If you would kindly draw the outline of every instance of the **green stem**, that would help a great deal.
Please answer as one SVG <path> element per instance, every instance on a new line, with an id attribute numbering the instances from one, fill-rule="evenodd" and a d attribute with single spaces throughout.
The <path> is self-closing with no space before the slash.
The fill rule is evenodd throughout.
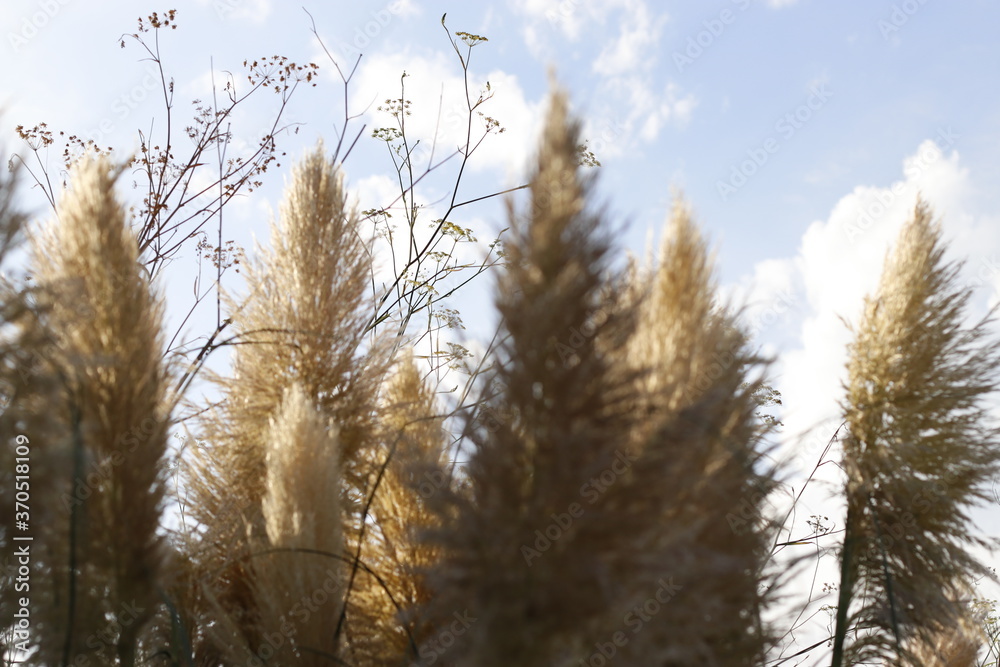
<path id="1" fill-rule="evenodd" d="M 855 523 L 857 519 L 855 511 L 849 501 L 846 520 L 844 541 L 841 558 L 841 578 L 831 667 L 843 667 L 843 658 L 844 644 L 847 632 L 847 617 L 852 595 L 854 572 L 853 553 L 855 538 Z"/>

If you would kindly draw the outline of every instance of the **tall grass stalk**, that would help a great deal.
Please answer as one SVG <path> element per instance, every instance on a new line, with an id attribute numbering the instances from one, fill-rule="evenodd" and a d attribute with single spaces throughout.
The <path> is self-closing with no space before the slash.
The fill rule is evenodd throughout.
<path id="1" fill-rule="evenodd" d="M 922 664 L 913 647 L 931 644 L 965 626 L 973 580 L 991 574 L 970 552 L 970 547 L 991 545 L 973 532 L 968 510 L 978 502 L 988 500 L 987 484 L 997 474 L 1000 461 L 1000 436 L 983 400 L 998 387 L 999 342 L 989 335 L 990 318 L 968 327 L 964 324 L 972 290 L 957 283 L 961 264 L 945 261 L 941 226 L 932 220 L 930 208 L 921 201 L 900 234 L 895 250 L 888 258 L 876 296 L 865 301 L 864 313 L 849 351 L 846 415 L 849 436 L 844 440 L 843 463 L 846 474 L 847 515 L 833 661 L 834 666 L 877 660 L 898 664 Z"/>

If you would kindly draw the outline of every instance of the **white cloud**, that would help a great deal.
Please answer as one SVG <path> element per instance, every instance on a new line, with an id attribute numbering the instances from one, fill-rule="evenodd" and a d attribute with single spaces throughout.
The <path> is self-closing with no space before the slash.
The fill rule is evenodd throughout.
<path id="1" fill-rule="evenodd" d="M 400 75 L 405 71 L 405 97 L 412 102 L 410 115 L 405 118 L 410 144 L 420 139 L 416 163 L 425 165 L 433 145 L 435 162 L 464 145 L 467 131 L 468 112 L 462 71 L 451 53 L 438 52 L 428 55 L 395 52 L 372 54 L 366 57 L 358 76 L 358 86 L 351 96 L 361 104 L 373 103 L 365 115 L 369 128 L 393 126 L 394 118 L 376 108 L 385 105 L 385 100 L 400 98 Z M 473 114 L 473 145 L 482 136 L 484 126 L 478 112 L 498 120 L 506 132 L 489 134 L 470 159 L 469 168 L 475 171 L 486 169 L 501 169 L 509 179 L 522 174 L 540 128 L 544 101 L 528 101 L 517 77 L 501 70 L 493 70 L 486 74 L 470 72 L 470 89 L 473 104 L 481 93 L 488 98 Z M 491 90 L 485 88 L 488 81 Z"/>
<path id="2" fill-rule="evenodd" d="M 393 264 L 393 257 L 405 264 L 411 235 L 403 219 L 403 213 L 399 210 L 399 189 L 397 184 L 385 175 L 373 175 L 348 183 L 349 195 L 352 207 L 358 210 L 369 208 L 389 208 L 392 216 L 388 221 L 394 228 L 391 243 L 392 253 L 389 252 L 389 240 L 379 241 L 376 248 L 377 256 L 374 267 L 377 284 L 390 283 L 396 274 Z M 383 221 L 379 219 L 377 223 L 382 226 Z"/>
<path id="3" fill-rule="evenodd" d="M 272 0 L 198 0 L 199 4 L 211 6 L 220 19 L 230 19 L 243 20 L 258 24 L 262 24 L 271 14 L 273 7 Z"/>
<path id="4" fill-rule="evenodd" d="M 830 439 L 841 425 L 839 404 L 842 399 L 848 346 L 853 336 L 844 321 L 857 323 L 865 296 L 876 291 L 885 258 L 920 195 L 942 222 L 945 240 L 949 245 L 946 260 L 969 259 L 960 281 L 988 293 L 994 303 L 1000 291 L 1000 224 L 995 216 L 976 212 L 976 195 L 968 169 L 962 166 L 957 152 L 946 153 L 951 135 L 945 130 L 934 140 L 927 140 L 902 161 L 903 178 L 885 187 L 860 185 L 837 202 L 824 220 L 814 221 L 804 234 L 797 257 L 763 261 L 755 266 L 751 303 L 777 303 L 773 296 L 792 286 L 790 324 L 779 328 L 794 333 L 793 349 L 782 354 L 774 370 L 775 385 L 782 393 L 783 445 L 778 456 L 784 463 L 787 497 L 775 496 L 775 503 L 790 507 L 793 496 L 799 525 L 810 515 L 827 516 L 838 528 L 844 524 L 841 470 L 832 464 L 816 468 L 823 453 L 827 462 L 839 461 L 839 445 Z M 822 623 L 812 622 L 801 627 L 800 639 L 825 636 Z M 985 294 L 980 293 L 971 308 L 970 321 L 979 320 L 986 312 Z M 987 533 L 995 532 L 993 514 L 983 511 L 976 515 L 977 524 Z M 810 571 L 801 573 L 789 589 L 808 590 L 815 575 Z M 836 576 L 835 562 L 820 562 L 819 582 Z M 816 595 L 806 608 L 807 616 L 820 605 L 832 602 L 831 594 Z M 761 311 L 753 306 L 747 310 L 751 322 Z M 805 603 L 800 597 L 791 606 L 797 610 Z M 806 485 L 807 474 L 816 476 Z"/>
<path id="5" fill-rule="evenodd" d="M 744 308 L 745 319 L 752 324 L 759 320 L 771 319 L 765 315 L 773 309 L 777 301 L 787 301 L 787 296 L 793 292 L 793 285 L 796 278 L 796 269 L 793 261 L 786 259 L 769 259 L 756 263 L 753 278 L 745 279 L 732 291 L 731 298 L 734 303 Z M 757 328 L 763 328 L 771 324 L 762 320 Z"/>
<path id="6" fill-rule="evenodd" d="M 996 255 L 984 256 L 986 247 L 998 248 L 1000 240 L 998 232 L 986 232 L 994 222 L 968 212 L 972 190 L 967 169 L 960 165 L 958 152 L 945 155 L 938 142 L 927 140 L 902 162 L 904 178 L 887 187 L 859 186 L 836 203 L 826 220 L 813 221 L 803 236 L 798 256 L 775 264 L 770 260 L 757 266 L 757 275 L 781 274 L 786 267 L 794 266 L 794 280 L 803 287 L 796 298 L 804 311 L 795 348 L 780 357 L 777 384 L 784 397 L 786 436 L 794 440 L 823 423 L 825 429 L 837 415 L 845 375 L 846 349 L 852 337 L 844 321 L 857 322 L 865 295 L 875 292 L 886 255 L 920 195 L 943 221 L 953 257 L 971 256 L 979 260 L 971 263 L 969 271 L 977 285 L 1000 287 L 1000 265 L 995 262 Z M 814 463 L 815 448 L 791 447 L 798 464 Z M 812 437 L 817 443 L 831 434 L 816 432 Z"/>
<path id="7" fill-rule="evenodd" d="M 408 225 L 398 182 L 384 174 L 374 174 L 355 180 L 348 179 L 347 185 L 350 205 L 359 211 L 374 208 L 387 210 L 392 216 L 386 221 L 377 215 L 375 221 L 382 232 L 375 245 L 375 276 L 378 283 L 391 283 L 397 274 L 407 263 L 412 254 L 414 244 L 419 250 L 424 248 L 435 232 L 435 221 L 443 217 L 447 208 L 447 202 L 438 197 L 434 203 L 426 203 L 432 198 L 418 193 L 418 206 L 417 222 L 411 231 Z M 450 237 L 444 237 L 432 250 L 451 254 L 453 261 L 462 264 L 479 264 L 487 254 L 489 243 L 493 240 L 491 227 L 486 220 L 476 216 L 468 217 L 463 216 L 459 219 L 452 218 L 458 224 L 469 229 L 478 242 L 463 242 L 455 244 Z M 385 231 L 387 222 L 392 229 L 391 241 Z M 423 265 L 429 269 L 434 263 L 426 260 Z M 365 229 L 371 226 L 366 222 Z"/>
<path id="8" fill-rule="evenodd" d="M 602 77 L 601 87 L 607 91 L 607 97 L 617 107 L 612 114 L 624 117 L 625 138 L 637 138 L 644 144 L 655 142 L 665 124 L 672 123 L 682 124 L 688 122 L 697 103 L 696 97 L 690 93 L 685 95 L 675 83 L 669 82 L 661 87 L 653 82 L 653 73 L 657 69 L 660 36 L 668 19 L 667 14 L 654 15 L 643 0 L 623 0 L 620 15 L 622 21 L 617 38 L 603 48 L 592 64 L 593 71 Z M 620 152 L 624 152 L 624 147 L 619 145 Z"/>
<path id="9" fill-rule="evenodd" d="M 593 64 L 595 72 L 606 77 L 616 77 L 651 69 L 655 63 L 656 46 L 668 17 L 664 14 L 654 17 L 645 2 L 640 1 L 630 2 L 626 10 L 621 12 L 622 19 L 617 38 L 603 49 Z"/>
<path id="10" fill-rule="evenodd" d="M 656 141 L 664 127 L 671 123 L 682 126 L 688 122 L 698 103 L 697 97 L 691 93 L 684 94 L 676 84 L 670 83 L 658 91 L 646 77 L 638 75 L 606 80 L 605 84 L 608 93 L 605 97 L 610 101 L 598 114 L 608 120 L 588 125 L 587 137 L 592 139 L 590 146 L 600 158 L 626 155 L 637 138 L 642 145 L 649 145 Z"/>
<path id="11" fill-rule="evenodd" d="M 388 4 L 390 12 L 401 17 L 407 17 L 420 15 L 422 12 L 421 8 L 412 0 L 394 0 Z"/>
<path id="12" fill-rule="evenodd" d="M 559 60 L 564 54 L 557 52 L 561 38 L 574 43 L 593 35 L 592 45 L 601 45 L 585 56 L 592 59 L 591 69 L 597 76 L 595 89 L 601 102 L 591 117 L 595 119 L 586 130 L 598 159 L 625 154 L 637 140 L 646 145 L 656 140 L 666 124 L 686 124 L 698 103 L 694 94 L 684 94 L 674 82 L 657 81 L 663 29 L 670 17 L 657 5 L 651 5 L 644 0 L 613 0 L 602 3 L 584 3 L 580 0 L 517 0 L 513 8 L 525 18 L 524 38 L 529 50 L 537 59 L 545 61 Z M 618 26 L 609 38 L 608 26 Z"/>
<path id="13" fill-rule="evenodd" d="M 688 122 L 694 109 L 697 105 L 697 98 L 692 94 L 680 96 L 679 87 L 674 84 L 669 84 L 659 96 L 643 90 L 640 83 L 633 88 L 633 99 L 636 104 L 633 108 L 633 119 L 641 122 L 639 130 L 639 136 L 644 142 L 651 143 L 656 140 L 662 127 L 671 121 L 682 126 Z M 641 120 L 644 115 L 646 120 Z"/>
<path id="14" fill-rule="evenodd" d="M 619 31 L 613 42 L 607 45 L 594 65 L 595 70 L 607 76 L 623 73 L 641 65 L 650 66 L 657 50 L 659 36 L 668 17 L 665 12 L 655 17 L 644 0 L 611 0 L 599 3 L 588 3 L 581 0 L 515 0 L 513 10 L 524 16 L 523 37 L 530 53 L 539 60 L 550 61 L 556 56 L 556 42 L 559 37 L 573 43 L 579 42 L 591 33 L 603 43 L 607 40 L 608 26 L 619 25 Z"/>
<path id="15" fill-rule="evenodd" d="M 582 5 L 581 0 L 517 0 L 513 5 L 513 10 L 525 16 L 528 20 L 524 33 L 526 42 L 533 52 L 541 50 L 544 35 L 558 32 L 571 41 L 577 41 L 580 37 L 585 23 L 599 17 L 601 11 L 607 11 L 607 4 L 603 8 L 586 5 Z"/>

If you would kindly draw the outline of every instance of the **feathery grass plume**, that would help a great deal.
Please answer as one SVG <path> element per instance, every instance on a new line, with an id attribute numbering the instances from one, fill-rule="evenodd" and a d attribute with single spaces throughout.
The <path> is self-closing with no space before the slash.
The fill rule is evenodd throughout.
<path id="1" fill-rule="evenodd" d="M 381 420 L 384 431 L 384 454 L 389 462 L 372 501 L 369 539 L 361 553 L 367 570 L 356 585 L 354 613 L 360 616 L 358 623 L 369 630 L 352 642 L 352 655 L 366 664 L 396 665 L 419 660 L 412 650 L 429 636 L 432 626 L 420 617 L 419 610 L 431 600 L 431 592 L 422 575 L 438 558 L 438 550 L 418 539 L 423 532 L 439 526 L 440 522 L 427 506 L 427 499 L 448 481 L 442 470 L 446 463 L 442 417 L 437 409 L 434 393 L 424 384 L 410 350 L 397 361 L 396 371 L 387 383 Z"/>
<path id="2" fill-rule="evenodd" d="M 684 201 L 676 200 L 662 246 L 658 265 L 632 272 L 632 292 L 641 294 L 636 332 L 618 354 L 622 364 L 640 372 L 637 411 L 645 417 L 634 424 L 630 436 L 642 456 L 635 466 L 636 489 L 648 485 L 659 490 L 657 515 L 645 550 L 665 565 L 663 570 L 636 568 L 621 585 L 633 596 L 629 605 L 614 608 L 604 621 L 606 635 L 618 629 L 636 632 L 615 658 L 624 664 L 709 665 L 746 665 L 761 660 L 771 638 L 759 617 L 766 600 L 761 591 L 769 549 L 765 499 L 773 486 L 774 471 L 761 462 L 761 428 L 755 415 L 760 359 L 753 354 L 734 314 L 718 304 L 712 262 L 705 244 Z M 631 611 L 651 601 L 658 611 L 646 618 Z M 665 602 L 662 581 L 666 576 L 677 585 Z M 631 612 L 642 630 L 622 627 L 622 620 Z"/>
<path id="3" fill-rule="evenodd" d="M 280 222 L 272 227 L 273 251 L 259 250 L 259 260 L 249 262 L 245 270 L 249 296 L 242 306 L 233 305 L 232 323 L 238 337 L 232 377 L 218 380 L 226 401 L 203 421 L 203 435 L 209 446 L 198 454 L 191 476 L 192 512 L 206 532 L 197 542 L 210 548 L 194 555 L 204 578 L 213 580 L 210 594 L 232 615 L 236 627 L 257 628 L 248 533 L 265 536 L 262 502 L 267 478 L 266 453 L 270 419 L 278 412 L 285 390 L 296 382 L 325 418 L 333 419 L 338 428 L 338 445 L 344 526 L 328 526 L 328 530 L 344 534 L 349 543 L 361 529 L 360 506 L 373 467 L 376 397 L 385 362 L 380 350 L 362 352 L 369 253 L 360 236 L 358 216 L 346 206 L 342 172 L 324 156 L 321 145 L 298 165 L 281 208 Z M 198 651 L 207 655 L 215 649 L 203 644 Z M 261 638 L 250 635 L 247 640 L 254 647 Z"/>
<path id="4" fill-rule="evenodd" d="M 252 561 L 255 589 L 261 612 L 261 632 L 272 633 L 277 629 L 284 641 L 278 642 L 270 659 L 276 664 L 325 666 L 338 661 L 338 642 L 333 630 L 333 621 L 342 604 L 344 571 L 340 564 L 344 552 L 341 525 L 340 481 L 336 428 L 318 412 L 299 384 L 295 383 L 287 391 L 278 415 L 272 420 L 266 453 L 267 479 L 263 507 L 266 535 Z"/>
<path id="5" fill-rule="evenodd" d="M 169 374 L 162 364 L 162 307 L 141 270 L 136 240 L 127 226 L 127 215 L 113 193 L 117 175 L 106 160 L 90 160 L 73 167 L 70 189 L 59 204 L 57 220 L 34 241 L 33 262 L 41 292 L 51 296 L 43 317 L 53 344 L 52 363 L 65 388 L 60 398 L 47 411 L 48 418 L 65 425 L 64 442 L 39 443 L 40 454 L 68 458 L 58 447 L 70 450 L 72 465 L 66 469 L 62 510 L 67 514 L 67 532 L 53 537 L 62 543 L 52 551 L 65 557 L 50 563 L 54 605 L 41 610 L 37 620 L 40 664 L 66 664 L 84 655 L 94 664 L 134 665 L 141 630 L 159 602 L 159 589 L 164 583 L 162 538 L 158 535 L 165 488 L 164 463 L 169 418 L 164 399 Z"/>
<path id="6" fill-rule="evenodd" d="M 982 628 L 977 626 L 972 615 L 964 619 L 956 626 L 943 629 L 920 641 L 911 649 L 914 658 L 906 667 L 978 667 L 981 663 L 978 656 L 985 643 L 985 638 Z"/>
<path id="7" fill-rule="evenodd" d="M 15 196 L 19 172 L 12 164 L 7 173 L 0 174 L 0 261 L 1 263 L 8 253 L 18 243 L 23 226 L 27 218 L 15 203 Z"/>
<path id="8" fill-rule="evenodd" d="M 996 388 L 1000 343 L 987 337 L 990 317 L 969 328 L 962 327 L 972 288 L 956 286 L 960 263 L 945 263 L 941 229 L 925 203 L 919 201 L 884 268 L 877 296 L 866 300 L 862 319 L 849 350 L 847 394 L 844 410 L 850 433 L 843 444 L 843 464 L 846 474 L 847 515 L 833 665 L 850 664 L 880 659 L 893 663 L 914 659 L 909 648 L 915 643 L 927 643 L 961 625 L 970 592 L 962 583 L 990 573 L 968 550 L 970 546 L 990 544 L 974 535 L 968 512 L 972 505 L 988 499 L 985 486 L 1000 466 L 1000 435 L 982 402 Z M 861 628 L 844 647 L 848 628 Z"/>
<path id="9" fill-rule="evenodd" d="M 658 267 L 647 267 L 636 275 L 636 284 L 647 283 L 648 296 L 641 305 L 638 332 L 629 342 L 627 353 L 630 359 L 650 366 L 650 372 L 643 377 L 644 394 L 655 397 L 663 409 L 673 411 L 684 405 L 694 402 L 696 395 L 704 393 L 711 384 L 709 369 L 736 362 L 724 347 L 731 337 L 717 311 L 711 261 L 706 244 L 692 220 L 690 209 L 679 196 L 675 202 L 661 247 Z M 711 355 L 722 348 L 727 354 L 717 360 Z"/>
<path id="10" fill-rule="evenodd" d="M 53 407 L 63 402 L 63 386 L 50 360 L 57 353 L 43 319 L 50 310 L 42 304 L 52 302 L 45 288 L 5 274 L 0 280 L 0 431 L 6 440 L 0 448 L 0 505 L 9 509 L 0 520 L 0 550 L 4 555 L 0 568 L 0 618 L 15 621 L 25 592 L 15 581 L 20 566 L 15 548 L 25 545 L 10 538 L 31 535 L 31 630 L 30 645 L 44 638 L 65 637 L 66 570 L 70 499 L 72 492 L 73 457 L 66 426 L 53 418 Z M 0 174 L 0 233 L 11 245 L 0 245 L 0 260 L 14 245 L 16 232 L 24 221 L 11 202 L 14 182 Z M 26 527 L 17 528 L 15 512 L 16 491 L 24 492 L 24 478 L 14 478 L 29 472 L 30 510 Z M 64 641 L 41 644 L 32 658 L 33 664 L 56 664 L 62 656 Z M 18 657 L 11 646 L 0 646 L 0 662 L 6 657 L 11 664 Z M 5 625 L 3 635 L 8 635 L 11 626 Z M 16 643 L 26 641 L 22 635 Z"/>
<path id="11" fill-rule="evenodd" d="M 508 244 L 509 271 L 500 276 L 496 301 L 506 332 L 493 385 L 499 391 L 489 420 L 470 419 L 471 459 L 467 468 L 468 492 L 444 488 L 428 499 L 442 521 L 441 529 L 430 534 L 429 542 L 441 549 L 441 558 L 427 574 L 435 596 L 424 612 L 438 630 L 421 645 L 421 658 L 457 665 L 553 665 L 565 657 L 566 646 L 583 644 L 587 625 L 617 599 L 616 584 L 643 556 L 634 550 L 635 535 L 645 533 L 653 516 L 640 501 L 619 514 L 608 510 L 609 489 L 626 482 L 632 462 L 623 437 L 632 419 L 628 411 L 632 384 L 612 367 L 595 342 L 598 336 L 624 340 L 629 321 L 610 317 L 600 306 L 610 240 L 599 216 L 586 209 L 587 186 L 577 174 L 578 123 L 570 119 L 564 93 L 554 93 L 535 170 L 530 183 L 530 210 L 523 219 L 511 211 L 513 235 Z"/>

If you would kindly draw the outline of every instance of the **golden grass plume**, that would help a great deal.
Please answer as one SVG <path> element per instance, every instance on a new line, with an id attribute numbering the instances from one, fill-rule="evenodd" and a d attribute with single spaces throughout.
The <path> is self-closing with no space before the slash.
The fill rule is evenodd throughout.
<path id="1" fill-rule="evenodd" d="M 733 321 L 715 311 L 708 261 L 698 235 L 683 211 L 678 213 L 663 261 L 650 285 L 630 290 L 627 305 L 609 303 L 608 287 L 624 283 L 607 265 L 611 237 L 587 201 L 590 184 L 576 173 L 577 124 L 569 118 L 565 96 L 554 94 L 524 218 L 512 213 L 513 238 L 508 243 L 509 270 L 501 277 L 496 299 L 506 332 L 487 417 L 472 420 L 467 493 L 446 489 L 433 499 L 443 525 L 430 539 L 443 555 L 427 577 L 435 595 L 426 612 L 453 645 L 443 652 L 444 636 L 423 641 L 420 656 L 440 658 L 458 665 L 522 664 L 527 665 L 579 664 L 604 637 L 624 630 L 622 615 L 651 599 L 659 612 L 617 657 L 624 664 L 746 664 L 762 654 L 767 637 L 759 621 L 758 574 L 767 547 L 756 524 L 735 533 L 725 518 L 743 496 L 767 490 L 753 469 L 758 436 L 747 366 L 755 361 Z M 671 298 L 694 314 L 675 324 Z M 629 364 L 618 349 L 634 350 L 641 358 Z M 650 302 L 641 296 L 658 291 Z"/>
<path id="2" fill-rule="evenodd" d="M 996 389 L 1000 342 L 988 339 L 989 318 L 967 328 L 964 323 L 972 288 L 957 285 L 960 264 L 945 261 L 942 231 L 925 202 L 918 202 L 885 266 L 876 297 L 868 298 L 849 355 L 845 414 L 850 436 L 844 442 L 843 462 L 847 477 L 847 530 L 843 552 L 840 614 L 835 651 L 851 664 L 869 659 L 908 660 L 910 645 L 930 642 L 964 623 L 964 608 L 971 594 L 966 582 L 989 573 L 969 551 L 970 546 L 988 544 L 972 532 L 968 509 L 987 498 L 986 485 L 997 474 L 1000 461 L 1000 435 L 982 400 Z M 858 625 L 867 629 L 845 642 L 846 629 Z"/>
<path id="3" fill-rule="evenodd" d="M 380 348 L 363 349 L 367 281 L 370 265 L 369 247 L 361 240 L 359 217 L 347 205 L 342 172 L 325 155 L 321 144 L 297 166 L 284 198 L 279 222 L 272 226 L 272 250 L 258 249 L 258 259 L 246 264 L 247 297 L 244 303 L 230 302 L 237 346 L 231 377 L 217 379 L 226 401 L 204 418 L 202 432 L 209 446 L 198 454 L 188 479 L 193 498 L 192 513 L 207 531 L 194 558 L 202 580 L 211 574 L 211 596 L 232 616 L 233 627 L 256 628 L 258 624 L 251 560 L 252 544 L 268 535 L 262 504 L 267 486 L 267 449 L 271 420 L 279 412 L 285 392 L 295 383 L 322 416 L 337 423 L 336 461 L 340 482 L 341 524 L 326 527 L 353 545 L 363 525 L 360 513 L 370 480 L 375 476 L 378 433 L 376 418 L 378 389 L 387 364 Z M 251 630 L 245 640 L 251 648 L 259 645 L 263 637 Z M 217 652 L 205 644 L 198 650 L 209 653 Z"/>
<path id="4" fill-rule="evenodd" d="M 66 426 L 62 441 L 47 443 L 54 457 L 69 449 L 73 466 L 65 471 L 68 483 L 62 486 L 67 533 L 50 536 L 63 544 L 51 553 L 62 562 L 51 562 L 56 597 L 64 601 L 38 624 L 48 633 L 40 646 L 64 660 L 82 655 L 123 665 L 134 664 L 139 633 L 157 603 L 163 580 L 164 547 L 158 531 L 165 493 L 164 462 L 169 421 L 164 402 L 168 373 L 162 362 L 162 306 L 141 268 L 136 240 L 128 227 L 126 212 L 113 193 L 118 171 L 105 160 L 92 159 L 74 166 L 70 188 L 59 203 L 55 221 L 33 240 L 33 263 L 46 299 L 44 318 L 52 342 L 50 364 L 63 386 L 62 396 L 49 414 Z M 107 618 L 124 619 L 111 633 Z"/>

